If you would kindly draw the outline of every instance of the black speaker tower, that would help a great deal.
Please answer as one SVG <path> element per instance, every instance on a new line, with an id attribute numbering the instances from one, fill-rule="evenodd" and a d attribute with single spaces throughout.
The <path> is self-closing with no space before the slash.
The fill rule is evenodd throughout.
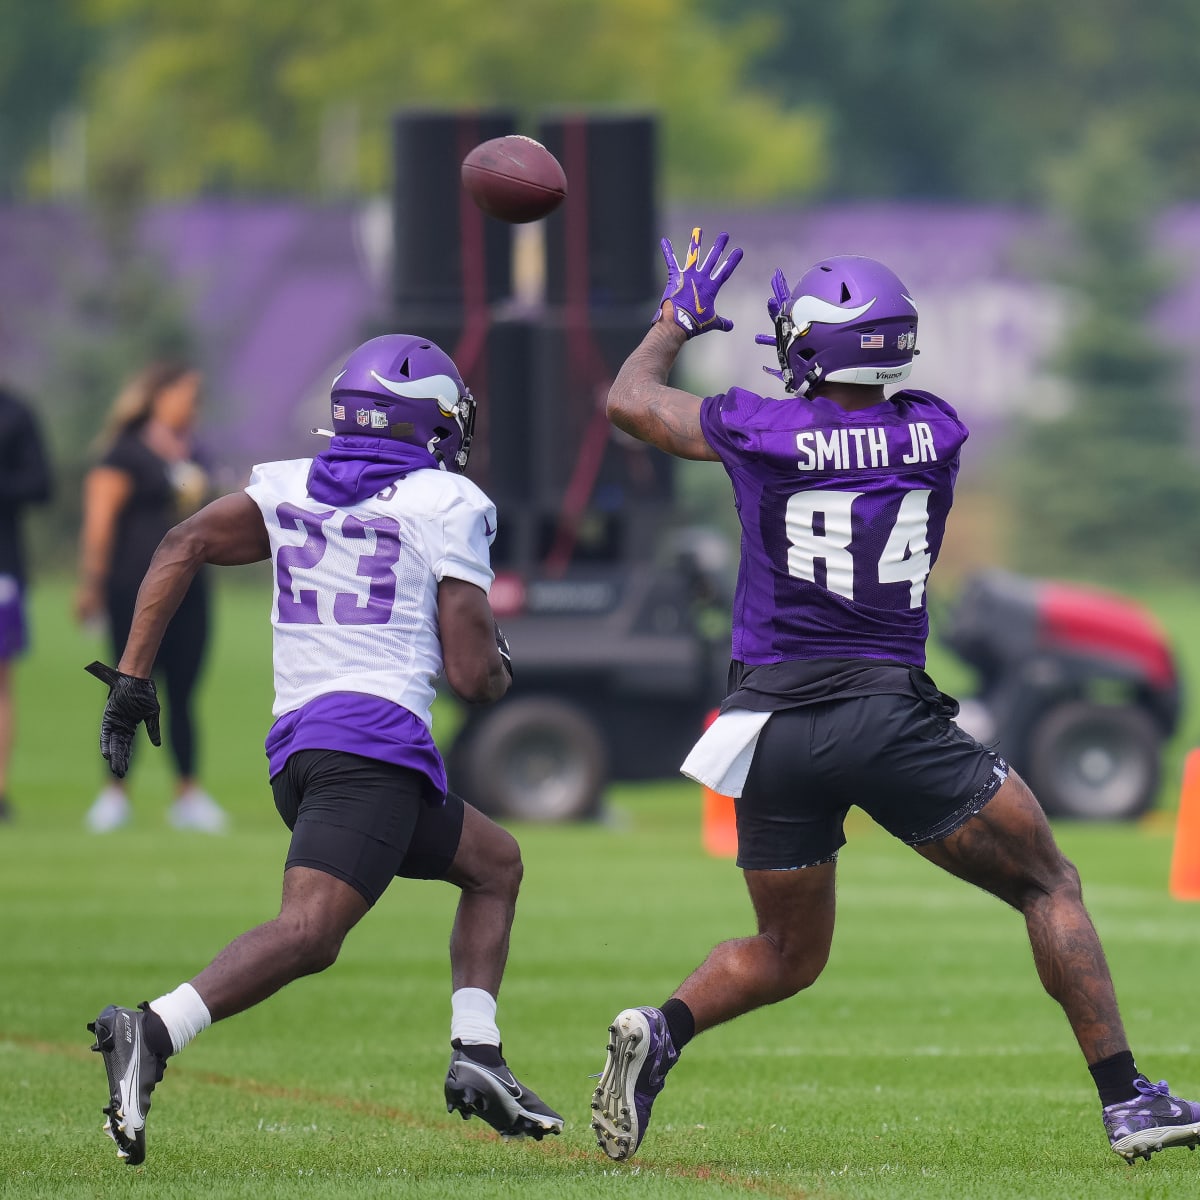
<path id="1" fill-rule="evenodd" d="M 476 112 L 415 111 L 398 113 L 393 119 L 393 303 L 399 309 L 430 304 L 460 306 L 470 302 L 492 303 L 508 296 L 511 290 L 511 239 L 508 227 L 484 218 L 460 185 L 460 169 L 463 156 L 478 143 L 514 132 L 516 125 L 512 112 L 491 110 Z"/>
<path id="2" fill-rule="evenodd" d="M 395 116 L 393 317 L 396 328 L 429 336 L 451 355 L 479 401 L 476 436 L 467 473 L 497 502 L 503 536 L 494 548 L 495 565 L 560 575 L 575 561 L 643 557 L 672 495 L 671 459 L 613 430 L 604 415 L 604 396 L 621 364 L 646 333 L 660 288 L 655 205 L 655 124 L 651 116 L 557 115 L 542 120 L 536 135 L 561 161 L 568 180 L 568 198 L 542 223 L 545 291 L 541 305 L 518 304 L 512 296 L 513 227 L 483 215 L 460 186 L 460 162 L 475 144 L 516 130 L 512 113 L 408 111 Z"/>

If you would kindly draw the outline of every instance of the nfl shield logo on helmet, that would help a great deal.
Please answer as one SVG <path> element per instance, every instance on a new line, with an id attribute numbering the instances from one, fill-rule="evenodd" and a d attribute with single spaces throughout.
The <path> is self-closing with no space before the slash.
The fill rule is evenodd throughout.
<path id="1" fill-rule="evenodd" d="M 370 425 L 371 421 L 371 411 L 366 409 L 358 409 L 356 413 L 356 418 L 358 426 L 366 427 Z"/>

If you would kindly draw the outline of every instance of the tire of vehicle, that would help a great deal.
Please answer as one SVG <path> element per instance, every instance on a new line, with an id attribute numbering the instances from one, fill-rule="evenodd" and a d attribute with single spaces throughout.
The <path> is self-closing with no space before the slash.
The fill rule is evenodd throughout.
<path id="1" fill-rule="evenodd" d="M 590 719 L 576 706 L 556 698 L 532 696 L 507 700 L 473 721 L 451 753 L 452 785 L 467 801 L 490 815 L 547 822 L 587 818 L 596 814 L 607 775 L 607 754 L 601 735 Z"/>
<path id="2" fill-rule="evenodd" d="M 1029 758 L 1029 784 L 1049 815 L 1091 820 L 1129 820 L 1141 815 L 1154 804 L 1160 782 L 1162 733 L 1149 715 L 1134 707 L 1075 701 L 1053 708 L 1038 724 L 1031 736 Z"/>

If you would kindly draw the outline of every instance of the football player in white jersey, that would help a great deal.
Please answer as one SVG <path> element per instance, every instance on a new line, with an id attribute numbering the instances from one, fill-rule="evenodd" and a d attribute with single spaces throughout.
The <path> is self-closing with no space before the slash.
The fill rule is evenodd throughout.
<path id="1" fill-rule="evenodd" d="M 465 476 L 476 405 L 452 360 L 429 339 L 395 333 L 368 341 L 351 354 L 331 389 L 332 441 L 317 457 L 259 465 L 245 490 L 219 499 L 167 533 L 144 578 L 126 648 L 116 669 L 95 662 L 88 668 L 111 687 L 101 726 L 101 751 L 118 777 L 125 773 L 137 724 L 159 745 L 159 708 L 150 670 L 163 633 L 196 570 L 203 564 L 234 565 L 271 559 L 274 568 L 273 655 L 276 699 L 266 744 L 274 802 L 291 833 L 279 916 L 237 937 L 192 980 L 135 1009 L 109 1004 L 90 1025 L 107 1071 L 110 1097 L 105 1128 L 131 1166 L 145 1159 L 145 1117 L 168 1060 L 210 1024 L 258 1004 L 287 983 L 331 966 L 346 935 L 397 876 L 448 880 L 462 890 L 450 944 L 452 975 L 451 1059 L 445 1085 L 447 1110 L 478 1116 L 506 1136 L 558 1134 L 563 1119 L 513 1076 L 501 1056 L 496 1007 L 523 866 L 514 838 L 448 789 L 443 762 L 430 734 L 430 707 L 439 673 L 465 702 L 486 703 L 503 697 L 513 677 L 507 647 L 488 602 L 496 508 Z"/>

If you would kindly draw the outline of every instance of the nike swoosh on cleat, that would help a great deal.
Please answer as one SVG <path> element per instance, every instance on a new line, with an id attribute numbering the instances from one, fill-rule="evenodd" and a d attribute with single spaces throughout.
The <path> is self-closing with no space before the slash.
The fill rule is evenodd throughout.
<path id="1" fill-rule="evenodd" d="M 124 1124 L 129 1124 L 131 1120 L 144 1122 L 144 1116 L 137 1107 L 138 1087 L 137 1068 L 140 1056 L 140 1031 L 135 1031 L 134 1040 L 134 1051 L 126 1070 L 119 1081 L 119 1087 L 122 1099 L 122 1116 Z"/>
<path id="2" fill-rule="evenodd" d="M 519 1099 L 523 1093 L 523 1087 L 514 1080 L 510 1083 L 490 1069 L 473 1061 L 468 1064 L 473 1068 L 487 1075 L 502 1085 L 514 1098 Z"/>

